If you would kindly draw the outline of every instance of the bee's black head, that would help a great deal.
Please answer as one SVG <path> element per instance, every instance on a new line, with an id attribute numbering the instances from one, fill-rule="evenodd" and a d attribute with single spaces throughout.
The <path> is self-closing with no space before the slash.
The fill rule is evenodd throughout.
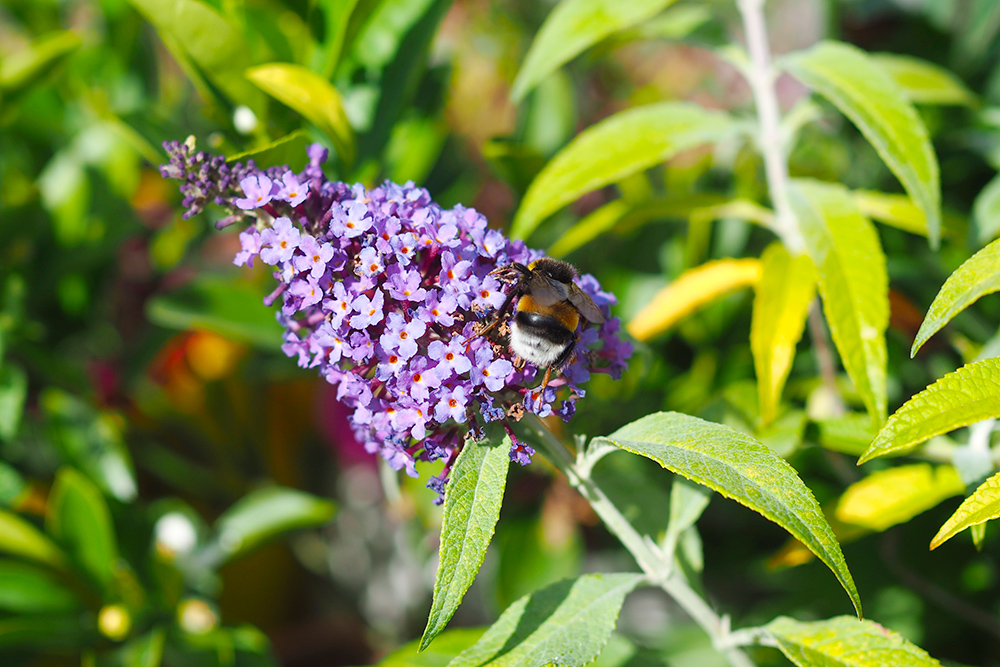
<path id="1" fill-rule="evenodd" d="M 550 279 L 566 284 L 572 283 L 576 276 L 576 270 L 568 263 L 546 257 L 538 259 L 530 265 L 530 269 L 535 272 L 539 273 Z"/>

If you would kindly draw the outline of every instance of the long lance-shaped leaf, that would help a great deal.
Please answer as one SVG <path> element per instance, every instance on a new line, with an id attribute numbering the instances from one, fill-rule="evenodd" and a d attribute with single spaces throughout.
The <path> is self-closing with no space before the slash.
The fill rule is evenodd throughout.
<path id="1" fill-rule="evenodd" d="M 984 524 L 988 521 L 1000 517 L 1000 473 L 997 473 L 981 484 L 971 495 L 967 497 L 955 512 L 942 526 L 930 543 L 930 549 L 933 550 L 960 532 L 971 527 Z"/>
<path id="2" fill-rule="evenodd" d="M 420 650 L 425 649 L 445 627 L 457 609 L 481 566 L 495 529 L 501 507 L 509 464 L 510 438 L 505 436 L 500 444 L 491 446 L 486 442 L 468 441 L 459 455 L 453 468 L 446 489 L 440 544 L 439 561 L 428 622 L 420 642 Z"/>
<path id="3" fill-rule="evenodd" d="M 577 137 L 545 166 L 529 187 L 509 231 L 514 238 L 526 238 L 549 215 L 588 192 L 620 180 L 632 174 L 660 163 L 680 152 L 699 145 L 717 141 L 733 128 L 733 119 L 723 112 L 707 110 L 695 104 L 674 102 L 665 102 L 639 107 L 618 113 L 590 127 Z"/>
<path id="4" fill-rule="evenodd" d="M 870 56 L 879 67 L 890 76 L 906 97 L 913 103 L 935 105 L 960 105 L 973 106 L 977 104 L 976 96 L 968 90 L 960 80 L 947 70 L 922 59 L 890 53 L 877 53 Z"/>
<path id="5" fill-rule="evenodd" d="M 937 246 L 941 226 L 939 169 L 926 128 L 913 106 L 889 75 L 864 52 L 857 48 L 840 42 L 824 41 L 809 50 L 792 54 L 783 60 L 785 66 L 791 73 L 830 101 L 853 122 L 872 145 L 915 202 L 924 212 L 927 222 L 928 236 L 933 247 Z"/>
<path id="6" fill-rule="evenodd" d="M 790 199 L 798 217 L 809 254 L 818 270 L 820 291 L 827 321 L 845 368 L 855 385 L 876 425 L 884 422 L 886 413 L 886 367 L 887 357 L 885 335 L 889 317 L 888 282 L 885 258 L 874 225 L 859 212 L 849 192 L 841 186 L 809 181 L 795 181 L 790 189 Z"/>
<path id="7" fill-rule="evenodd" d="M 870 621 L 862 621 L 846 615 L 826 620 L 803 623 L 787 617 L 779 617 L 767 625 L 767 629 L 777 642 L 781 651 L 798 667 L 941 667 L 940 663 L 920 648 L 905 639 L 897 633 Z"/>
<path id="8" fill-rule="evenodd" d="M 354 158 L 354 136 L 339 93 L 328 80 L 301 66 L 282 63 L 270 63 L 249 69 L 246 73 L 247 78 L 270 95 L 299 113 L 315 125 L 332 140 L 342 161 L 350 165 Z"/>
<path id="9" fill-rule="evenodd" d="M 553 10 L 540 29 L 513 84 L 511 95 L 518 102 L 548 75 L 581 52 L 609 35 L 637 24 L 651 17 L 676 0 L 631 0 L 625 3 L 618 0 L 563 0 Z"/>
<path id="10" fill-rule="evenodd" d="M 835 515 L 837 520 L 876 531 L 883 531 L 890 527 L 907 521 L 950 497 L 964 493 L 965 487 L 956 469 L 949 465 L 932 466 L 926 463 L 898 466 L 875 472 L 848 487 L 844 492 L 838 502 Z"/>
<path id="11" fill-rule="evenodd" d="M 860 617 L 862 612 L 860 598 L 838 542 L 816 499 L 791 466 L 771 450 L 751 437 L 724 426 L 679 413 L 668 412 L 649 415 L 622 428 L 606 438 L 616 446 L 651 459 L 673 472 L 705 486 L 750 508 L 789 531 L 831 569 L 849 595 Z"/>
<path id="12" fill-rule="evenodd" d="M 859 460 L 858 466 L 874 458 L 909 449 L 935 436 L 990 418 L 1000 417 L 1000 358 L 991 358 L 966 365 L 946 375 L 913 397 L 891 416 Z"/>
<path id="13" fill-rule="evenodd" d="M 761 279 L 757 282 L 752 318 L 750 340 L 757 379 L 762 424 L 769 424 L 775 417 L 783 388 L 792 364 L 796 346 L 803 333 L 810 303 L 815 295 L 817 278 L 816 270 L 810 258 L 805 255 L 793 257 L 780 243 L 776 242 L 766 249 L 761 259 L 762 270 Z"/>
<path id="14" fill-rule="evenodd" d="M 708 262 L 683 274 L 675 281 L 658 292 L 650 302 L 637 313 L 627 325 L 628 332 L 639 340 L 647 340 L 667 330 L 679 321 L 703 306 L 741 288 L 754 284 L 760 278 L 761 264 L 757 259 L 726 259 Z"/>
<path id="15" fill-rule="evenodd" d="M 592 574 L 558 582 L 522 598 L 510 605 L 475 645 L 465 650 L 449 663 L 448 667 L 541 667 L 547 665 L 572 667 L 585 665 L 595 659 L 613 631 L 625 596 L 643 580 L 643 575 L 630 573 Z"/>
<path id="16" fill-rule="evenodd" d="M 1000 291 L 1000 239 L 989 244 L 967 260 L 947 279 L 932 303 L 918 331 L 911 349 L 912 358 L 924 343 L 959 313 L 985 295 Z"/>
<path id="17" fill-rule="evenodd" d="M 114 580 L 118 555 L 118 546 L 110 511 L 104 498 L 95 485 L 74 469 L 65 467 L 58 472 L 48 499 L 46 522 L 50 533 L 64 543 L 78 565 L 105 589 L 109 588 Z"/>

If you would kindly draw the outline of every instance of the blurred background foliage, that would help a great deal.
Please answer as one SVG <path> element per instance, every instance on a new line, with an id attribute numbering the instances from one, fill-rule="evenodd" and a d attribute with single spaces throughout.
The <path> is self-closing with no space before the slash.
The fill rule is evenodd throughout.
<path id="1" fill-rule="evenodd" d="M 280 330 L 261 301 L 270 277 L 232 268 L 236 236 L 214 230 L 214 211 L 183 220 L 175 187 L 160 178 L 161 142 L 196 135 L 200 148 L 298 169 L 312 140 L 333 148 L 335 176 L 348 181 L 415 180 L 445 206 L 464 202 L 503 228 L 538 169 L 582 129 L 620 109 L 661 100 L 690 100 L 750 117 L 750 91 L 727 59 L 725 45 L 741 37 L 731 1 L 681 0 L 638 27 L 611 35 L 545 79 L 517 105 L 510 87 L 533 37 L 555 3 L 521 0 L 2 0 L 0 14 L 0 662 L 5 665 L 344 665 L 373 663 L 420 633 L 429 604 L 440 515 L 422 481 L 389 475 L 354 442 L 332 390 L 280 354 Z M 879 233 L 888 258 L 892 310 L 889 343 L 889 411 L 941 375 L 999 346 L 1000 303 L 986 298 L 964 313 L 911 363 L 907 351 L 925 310 L 948 274 L 1000 230 L 1000 5 L 992 0 L 776 0 L 767 4 L 772 46 L 780 54 L 832 36 L 870 51 L 915 55 L 954 73 L 948 99 L 916 100 L 940 161 L 946 232 L 939 252 L 905 228 L 913 205 L 884 199 Z M 792 461 L 831 515 L 845 489 L 862 478 L 853 461 L 874 435 L 867 418 L 836 417 L 824 392 L 808 335 L 799 345 L 781 418 L 761 427 L 748 337 L 752 291 L 744 286 L 681 319 L 641 348 L 621 382 L 596 377 L 569 430 L 597 435 L 660 408 L 700 415 L 754 433 Z M 617 293 L 625 322 L 682 272 L 716 258 L 758 257 L 772 236 L 715 204 L 765 198 L 761 163 L 752 147 L 736 141 L 721 148 L 688 150 L 665 165 L 586 196 L 535 231 L 532 246 L 553 248 Z M 951 664 L 1000 665 L 997 537 L 988 532 L 980 552 L 963 539 L 931 555 L 926 543 L 957 503 L 963 485 L 937 480 L 934 500 L 900 507 L 897 520 L 867 524 L 863 512 L 837 526 L 870 615 Z M 559 578 L 629 563 L 583 501 L 539 459 L 513 474 L 493 548 L 453 626 L 485 625 L 518 596 Z M 767 521 L 735 504 L 717 502 L 680 538 L 686 567 L 701 574 L 706 594 L 739 625 L 763 623 L 780 612 L 805 620 L 848 612 L 835 580 Z M 899 192 L 899 185 L 858 131 L 786 76 L 778 82 L 782 107 L 799 122 L 789 140 L 791 175 L 843 182 L 852 188 Z M 660 593 L 646 589 L 630 597 L 602 664 L 711 666 L 720 662 L 704 636 Z M 613 454 L 597 470 L 643 532 L 654 535 L 666 527 L 670 475 L 646 460 Z M 581 236 L 577 222 L 619 196 L 632 211 L 603 232 Z M 837 376 L 847 403 L 861 406 L 846 376 Z M 760 650 L 759 664 L 786 664 L 776 651 Z"/>

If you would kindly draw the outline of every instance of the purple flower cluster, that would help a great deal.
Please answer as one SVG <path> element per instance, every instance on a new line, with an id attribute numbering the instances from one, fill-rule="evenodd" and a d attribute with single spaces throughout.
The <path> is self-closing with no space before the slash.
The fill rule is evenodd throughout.
<path id="1" fill-rule="evenodd" d="M 475 335 L 506 300 L 506 287 L 489 272 L 512 262 L 527 264 L 543 255 L 491 228 L 481 213 L 459 206 L 446 211 L 433 202 L 425 189 L 387 182 L 374 189 L 327 180 L 321 168 L 327 152 L 317 144 L 309 148 L 310 163 L 300 175 L 283 168 L 261 171 L 251 166 L 226 165 L 186 144 L 168 143 L 171 163 L 161 169 L 164 176 L 183 180 L 189 214 L 211 200 L 230 210 L 224 225 L 244 218 L 253 223 L 240 233 L 241 247 L 234 264 L 251 266 L 258 261 L 273 267 L 278 286 L 265 302 L 280 302 L 279 320 L 286 328 L 282 350 L 303 367 L 314 368 L 336 388 L 338 398 L 353 410 L 351 422 L 356 436 L 370 452 L 379 453 L 395 468 L 416 476 L 415 460 L 447 459 L 446 471 L 428 485 L 440 490 L 467 431 L 478 429 L 487 422 L 519 418 L 525 412 L 570 418 L 592 372 L 620 376 L 633 349 L 619 338 L 620 320 L 609 315 L 614 296 L 601 290 L 595 278 L 585 274 L 577 282 L 605 314 L 605 323 L 580 329 L 576 357 L 555 375 L 543 392 L 532 388 L 541 369 L 515 361 L 501 337 Z M 533 450 L 515 439 L 510 458 L 525 465 Z M 239 175 L 239 191 L 233 186 L 234 175 Z"/>

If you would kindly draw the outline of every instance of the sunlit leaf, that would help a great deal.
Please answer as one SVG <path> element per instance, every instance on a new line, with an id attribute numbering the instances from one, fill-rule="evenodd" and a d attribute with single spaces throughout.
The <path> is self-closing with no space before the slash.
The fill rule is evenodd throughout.
<path id="1" fill-rule="evenodd" d="M 124 647 L 123 654 L 124 667 L 161 667 L 166 635 L 166 629 L 161 627 L 131 641 Z"/>
<path id="2" fill-rule="evenodd" d="M 302 66 L 284 63 L 270 63 L 251 68 L 246 73 L 247 78 L 271 96 L 301 114 L 331 139 L 342 161 L 350 165 L 354 159 L 354 135 L 343 107 L 343 102 L 336 88 L 326 79 Z"/>
<path id="3" fill-rule="evenodd" d="M 924 343 L 959 313 L 985 295 L 1000 291 L 1000 239 L 989 244 L 967 260 L 947 279 L 932 303 L 911 347 L 911 357 L 915 355 Z"/>
<path id="4" fill-rule="evenodd" d="M 926 463 L 921 463 L 890 468 L 875 472 L 848 487 L 839 500 L 835 515 L 840 521 L 864 527 L 876 531 L 883 531 L 894 525 L 908 521 L 915 516 L 935 506 L 944 499 L 964 493 L 965 486 L 955 468 L 949 465 L 933 466 Z"/>
<path id="5" fill-rule="evenodd" d="M 682 151 L 702 144 L 716 142 L 733 128 L 732 118 L 723 112 L 707 110 L 691 103 L 666 102 L 643 106 L 618 113 L 590 127 L 579 135 L 544 167 L 527 191 L 509 231 L 514 238 L 527 238 L 547 216 L 586 193 L 622 179 L 632 174 L 662 162 Z"/>
<path id="6" fill-rule="evenodd" d="M 795 181 L 790 189 L 790 198 L 798 218 L 808 251 L 819 273 L 819 286 L 827 322 L 846 371 L 851 378 L 873 420 L 880 424 L 886 419 L 886 371 L 887 355 L 885 337 L 889 317 L 888 284 L 886 261 L 874 225 L 859 212 L 848 191 L 841 186 L 811 181 Z"/>
<path id="7" fill-rule="evenodd" d="M 15 613 L 46 613 L 70 611 L 78 607 L 80 603 L 72 591 L 57 579 L 51 572 L 33 565 L 7 560 L 0 560 L 0 610 Z"/>
<path id="8" fill-rule="evenodd" d="M 757 377 L 761 422 L 768 425 L 775 418 L 782 391 L 793 361 L 796 346 L 803 333 L 810 304 L 816 292 L 817 273 L 811 259 L 806 255 L 792 256 L 781 243 L 776 242 L 767 248 L 761 258 L 761 276 L 756 285 L 750 336 L 750 342 Z"/>
<path id="9" fill-rule="evenodd" d="M 634 316 L 627 326 L 628 332 L 638 340 L 648 340 L 665 331 L 700 308 L 736 290 L 755 284 L 761 276 L 761 262 L 755 259 L 723 259 L 708 262 L 683 274 L 655 295 L 653 299 Z"/>
<path id="10" fill-rule="evenodd" d="M 673 472 L 705 486 L 754 510 L 787 530 L 804 544 L 832 570 L 850 597 L 860 618 L 861 612 L 860 598 L 836 538 L 813 494 L 800 479 L 794 468 L 770 449 L 748 436 L 725 426 L 709 422 L 684 414 L 668 412 L 649 415 L 625 426 L 606 438 L 616 446 L 651 459 Z"/>
<path id="11" fill-rule="evenodd" d="M 205 275 L 175 291 L 151 299 L 147 305 L 147 316 L 154 324 L 175 330 L 205 329 L 238 341 L 245 341 L 264 348 L 276 349 L 281 345 L 283 328 L 275 319 L 273 310 L 263 304 L 263 295 L 257 287 L 247 282 Z"/>
<path id="12" fill-rule="evenodd" d="M 109 587 L 115 576 L 118 554 L 118 548 L 109 508 L 97 487 L 74 469 L 65 467 L 58 472 L 48 500 L 46 519 L 49 532 L 64 545 L 79 567 L 105 589 Z"/>
<path id="13" fill-rule="evenodd" d="M 5 362 L 0 368 L 0 441 L 8 442 L 14 438 L 20 424 L 27 392 L 27 376 L 21 367 Z"/>
<path id="14" fill-rule="evenodd" d="M 625 214 L 633 207 L 621 198 L 610 202 L 596 209 L 582 218 L 563 234 L 550 248 L 549 255 L 558 258 L 566 255 L 612 229 Z"/>
<path id="15" fill-rule="evenodd" d="M 435 582 L 432 605 L 420 644 L 421 649 L 426 648 L 445 627 L 457 609 L 480 568 L 493 535 L 502 503 L 510 459 L 511 439 L 506 435 L 499 443 L 467 441 L 453 467 L 445 492 L 445 506 L 441 530 L 439 562 Z"/>
<path id="16" fill-rule="evenodd" d="M 985 481 L 970 495 L 963 502 L 960 506 L 942 526 L 930 543 L 930 549 L 933 550 L 966 528 L 982 525 L 986 522 L 1000 517 L 1000 472 Z"/>
<path id="17" fill-rule="evenodd" d="M 267 487 L 250 492 L 239 500 L 219 517 L 214 527 L 215 536 L 202 552 L 204 560 L 211 563 L 225 562 L 247 553 L 265 541 L 296 529 L 315 527 L 327 523 L 335 513 L 335 505 L 329 501 L 298 490 L 280 487 Z"/>
<path id="18" fill-rule="evenodd" d="M 44 563 L 59 568 L 63 567 L 66 562 L 65 556 L 56 544 L 32 524 L 12 512 L 5 510 L 0 510 L 0 552 Z"/>
<path id="19" fill-rule="evenodd" d="M 854 456 L 860 456 L 870 445 L 878 430 L 872 423 L 870 416 L 862 413 L 848 413 L 843 415 L 821 419 L 816 422 L 818 429 L 818 444 L 825 448 Z"/>
<path id="20" fill-rule="evenodd" d="M 515 101 L 519 101 L 548 75 L 578 54 L 607 36 L 642 22 L 672 4 L 676 0 L 632 0 L 628 2 L 617 2 L 613 0 L 562 0 L 548 16 L 536 36 L 514 81 L 511 94 Z"/>
<path id="21" fill-rule="evenodd" d="M 312 142 L 307 132 L 303 130 L 297 130 L 266 145 L 227 157 L 227 162 L 246 162 L 252 159 L 260 168 L 287 165 L 295 172 L 302 171 L 308 158 L 307 147 Z"/>
<path id="22" fill-rule="evenodd" d="M 895 632 L 870 621 L 862 621 L 846 615 L 826 620 L 803 623 L 787 617 L 778 617 L 766 626 L 783 653 L 798 667 L 941 667 L 939 662 Z"/>
<path id="23" fill-rule="evenodd" d="M 67 393 L 54 388 L 48 388 L 42 392 L 39 402 L 47 417 L 47 433 L 62 455 L 65 462 L 74 465 L 110 495 L 125 502 L 133 500 L 137 494 L 137 486 L 132 461 L 122 435 L 120 416 L 99 413 L 86 403 Z"/>
<path id="24" fill-rule="evenodd" d="M 795 76 L 829 100 L 854 123 L 876 150 L 926 217 L 929 239 L 933 247 L 937 246 L 941 225 L 939 169 L 926 129 L 916 111 L 893 80 L 862 50 L 840 42 L 824 41 L 808 50 L 791 54 L 783 59 L 786 68 Z"/>
<path id="25" fill-rule="evenodd" d="M 1000 174 L 991 180 L 978 194 L 973 203 L 973 218 L 975 222 L 978 243 L 987 243 L 996 238 L 1000 231 Z"/>
<path id="26" fill-rule="evenodd" d="M 1000 417 L 1000 359 L 992 358 L 966 365 L 944 376 L 913 397 L 891 416 L 871 444 L 858 461 L 859 465 L 877 457 L 909 449 L 935 436 L 990 418 Z"/>
<path id="27" fill-rule="evenodd" d="M 913 103 L 933 105 L 960 105 L 973 106 L 977 104 L 976 98 L 953 73 L 927 61 L 911 56 L 888 53 L 876 53 L 869 56 L 886 74 L 888 74 L 907 98 Z"/>
<path id="28" fill-rule="evenodd" d="M 594 660 L 613 632 L 624 598 L 644 579 L 641 574 L 619 573 L 615 574 L 588 574 L 575 579 L 558 582 L 522 598 L 507 608 L 476 644 L 462 652 L 450 663 L 448 667 L 505 667 L 582 666 Z"/>
<path id="29" fill-rule="evenodd" d="M 252 64 L 250 48 L 243 36 L 220 12 L 208 4 L 199 0 L 128 0 L 160 32 L 169 50 L 183 49 L 181 56 L 196 65 L 201 73 L 210 80 L 235 103 L 246 105 L 254 111 L 261 120 L 266 108 L 266 98 L 245 77 L 244 73 Z"/>

